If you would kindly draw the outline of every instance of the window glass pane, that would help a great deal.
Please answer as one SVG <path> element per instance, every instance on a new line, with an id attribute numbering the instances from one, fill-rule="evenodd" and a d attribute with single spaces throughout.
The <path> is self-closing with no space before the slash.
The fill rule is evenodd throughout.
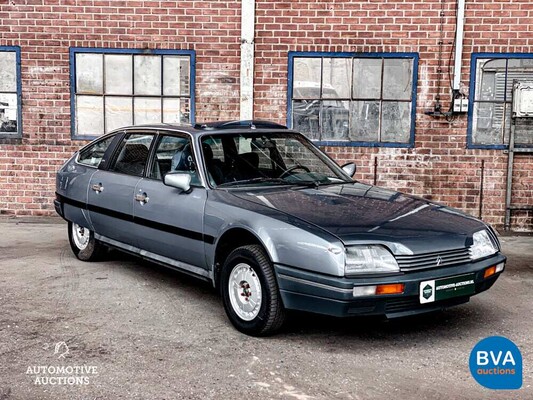
<path id="1" fill-rule="evenodd" d="M 511 101 L 512 97 L 513 83 L 516 81 L 521 82 L 526 81 L 533 82 L 533 65 L 524 64 L 518 59 L 510 59 L 508 69 L 506 89 L 506 97 L 507 101 Z"/>
<path id="2" fill-rule="evenodd" d="M 163 98 L 163 123 L 187 123 L 189 120 L 189 99 L 171 98 Z"/>
<path id="3" fill-rule="evenodd" d="M 190 79 L 189 75 L 190 69 L 189 57 L 169 56 L 163 56 L 163 95 L 187 96 L 189 93 L 189 83 Z"/>
<path id="4" fill-rule="evenodd" d="M 410 138 L 411 124 L 411 102 L 383 102 L 382 107 L 382 125 L 381 142 L 393 142 L 408 143 Z"/>
<path id="5" fill-rule="evenodd" d="M 472 129 L 473 137 L 473 142 L 479 144 L 501 144 L 503 136 L 502 133 L 502 127 L 504 111 L 504 103 L 475 103 L 473 113 L 473 125 Z"/>
<path id="6" fill-rule="evenodd" d="M 132 134 L 122 143 L 122 147 L 119 154 L 116 159 L 115 163 L 111 169 L 113 171 L 135 176 L 142 176 L 148 159 L 150 145 L 154 135 Z"/>
<path id="7" fill-rule="evenodd" d="M 5 91 L 17 92 L 17 80 L 16 57 L 16 52 L 9 52 L 0 51 L 0 91 Z"/>
<path id="8" fill-rule="evenodd" d="M 16 93 L 0 93 L 0 132 L 5 133 L 5 132 L 16 133 L 17 131 L 17 127 L 18 101 L 18 97 Z"/>
<path id="9" fill-rule="evenodd" d="M 293 89 L 293 99 L 300 99 L 306 98 L 310 99 L 315 98 L 320 98 L 321 70 L 321 58 L 294 58 Z"/>
<path id="10" fill-rule="evenodd" d="M 106 130 L 109 131 L 125 126 L 132 125 L 132 109 L 133 109 L 131 97 L 106 97 L 105 102 L 105 110 L 106 126 Z"/>
<path id="11" fill-rule="evenodd" d="M 293 128 L 298 131 L 305 134 L 309 139 L 316 140 L 320 140 L 318 119 L 320 108 L 320 100 L 294 100 L 292 106 L 292 115 L 293 119 L 292 124 Z"/>
<path id="12" fill-rule="evenodd" d="M 379 101 L 353 101 L 351 105 L 351 123 L 350 138 L 354 141 L 378 141 L 379 125 Z"/>
<path id="13" fill-rule="evenodd" d="M 103 108 L 103 97 L 97 96 L 84 96 L 78 95 L 76 99 L 76 128 L 77 126 L 76 135 L 88 135 L 92 136 L 96 135 L 100 135 L 104 133 Z"/>
<path id="14" fill-rule="evenodd" d="M 343 98 L 347 99 L 350 98 L 350 85 L 352 69 L 352 60 L 349 58 L 324 58 L 323 63 L 322 86 L 322 98 Z"/>
<path id="15" fill-rule="evenodd" d="M 480 59 L 482 60 L 478 60 L 478 65 L 479 65 L 482 72 L 505 72 L 507 61 L 506 59 Z"/>
<path id="16" fill-rule="evenodd" d="M 133 78 L 132 73 L 132 55 L 127 55 L 110 54 L 104 56 L 105 66 L 105 94 L 111 94 L 132 95 L 132 82 Z"/>
<path id="17" fill-rule="evenodd" d="M 154 56 L 136 55 L 134 58 L 134 83 L 135 89 L 134 91 L 136 95 L 161 95 L 161 56 Z"/>
<path id="18" fill-rule="evenodd" d="M 410 59 L 391 59 L 385 58 L 384 63 L 383 90 L 383 99 L 400 100 L 411 100 L 412 82 L 412 65 L 413 61 Z"/>
<path id="19" fill-rule="evenodd" d="M 189 142 L 186 138 L 169 136 L 164 136 L 161 140 L 156 150 L 155 158 L 150 175 L 151 178 L 156 179 L 162 179 L 164 175 L 171 171 L 171 166 L 174 155 L 179 151 L 183 150 L 184 148 Z"/>
<path id="20" fill-rule="evenodd" d="M 380 99 L 381 87 L 382 59 L 367 58 L 353 59 L 354 68 L 353 66 L 353 97 L 357 99 Z"/>
<path id="21" fill-rule="evenodd" d="M 321 126 L 321 140 L 349 140 L 349 101 L 323 101 L 320 120 Z"/>
<path id="22" fill-rule="evenodd" d="M 191 185 L 197 185 L 200 183 L 197 172 L 197 168 L 191 144 L 187 138 L 171 136 L 164 136 L 161 140 L 156 151 L 155 159 L 151 169 L 150 177 L 154 179 L 162 179 L 168 172 L 184 172 L 191 175 Z"/>
<path id="23" fill-rule="evenodd" d="M 480 92 L 477 97 L 482 100 L 496 100 L 496 72 L 487 72 L 482 75 L 481 79 L 481 83 L 479 86 L 480 90 L 478 91 Z M 500 99 L 503 100 L 503 97 Z"/>
<path id="24" fill-rule="evenodd" d="M 76 55 L 76 93 L 89 94 L 103 94 L 103 69 L 102 54 L 92 54 L 80 53 Z"/>
<path id="25" fill-rule="evenodd" d="M 517 120 L 515 128 L 515 140 L 516 144 L 522 144 L 533 145 L 533 118 L 521 118 Z"/>
<path id="26" fill-rule="evenodd" d="M 134 100 L 134 124 L 144 124 L 157 123 L 161 122 L 161 98 L 155 98 L 135 97 Z"/>
<path id="27" fill-rule="evenodd" d="M 81 152 L 78 158 L 78 162 L 82 164 L 91 166 L 98 167 L 107 149 L 111 143 L 115 136 L 114 135 L 109 137 L 94 144 L 88 148 Z"/>
<path id="28" fill-rule="evenodd" d="M 477 61 L 476 84 L 476 100 L 504 100 L 505 81 L 506 61 L 505 59 L 500 59 L 492 60 L 482 59 Z"/>

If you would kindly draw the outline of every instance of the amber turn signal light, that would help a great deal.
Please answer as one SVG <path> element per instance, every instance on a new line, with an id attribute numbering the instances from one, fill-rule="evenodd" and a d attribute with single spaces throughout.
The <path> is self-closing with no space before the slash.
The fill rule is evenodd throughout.
<path id="1" fill-rule="evenodd" d="M 484 277 L 485 279 L 495 274 L 496 272 L 496 266 L 492 266 L 492 267 L 487 268 L 484 273 Z"/>
<path id="2" fill-rule="evenodd" d="M 375 294 L 377 295 L 388 294 L 403 294 L 405 285 L 403 284 L 387 284 L 383 285 L 377 285 Z"/>

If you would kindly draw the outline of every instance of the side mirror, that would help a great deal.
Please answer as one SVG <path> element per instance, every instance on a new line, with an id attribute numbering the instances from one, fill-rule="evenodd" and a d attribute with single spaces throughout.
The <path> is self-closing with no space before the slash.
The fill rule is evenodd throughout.
<path id="1" fill-rule="evenodd" d="M 356 167 L 355 163 L 351 162 L 346 164 L 345 164 L 341 167 L 346 174 L 351 177 L 353 177 L 354 176 L 356 171 Z"/>
<path id="2" fill-rule="evenodd" d="M 191 188 L 190 184 L 191 182 L 191 177 L 188 173 L 178 172 L 169 172 L 164 177 L 164 184 L 168 186 L 180 189 L 185 192 L 189 192 Z"/>

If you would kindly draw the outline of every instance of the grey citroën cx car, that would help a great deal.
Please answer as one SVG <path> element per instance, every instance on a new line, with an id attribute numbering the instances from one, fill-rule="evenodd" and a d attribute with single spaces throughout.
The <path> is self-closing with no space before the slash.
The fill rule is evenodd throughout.
<path id="1" fill-rule="evenodd" d="M 235 121 L 185 127 L 168 125 L 133 126 L 117 130 L 97 139 L 77 152 L 58 172 L 55 205 L 57 211 L 68 223 L 69 240 L 74 253 L 80 260 L 93 261 L 105 247 L 117 248 L 209 281 L 220 290 L 227 315 L 237 329 L 251 335 L 270 335 L 281 327 L 287 309 L 300 310 L 337 316 L 368 315 L 403 316 L 436 310 L 467 302 L 470 297 L 491 287 L 504 269 L 505 260 L 494 232 L 487 224 L 455 209 L 420 198 L 353 181 L 354 164 L 340 167 L 302 135 L 274 123 L 255 121 Z"/>

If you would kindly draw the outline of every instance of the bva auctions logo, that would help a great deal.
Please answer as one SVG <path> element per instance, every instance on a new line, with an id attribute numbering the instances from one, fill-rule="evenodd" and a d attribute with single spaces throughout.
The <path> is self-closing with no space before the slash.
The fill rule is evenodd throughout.
<path id="1" fill-rule="evenodd" d="M 522 361 L 522 357 L 519 348 L 510 340 L 504 337 L 498 336 L 493 336 L 484 339 L 477 343 L 470 354 L 469 363 L 470 371 L 475 380 L 481 385 L 490 389 L 519 389 L 522 385 L 522 376 L 523 372 Z"/>

